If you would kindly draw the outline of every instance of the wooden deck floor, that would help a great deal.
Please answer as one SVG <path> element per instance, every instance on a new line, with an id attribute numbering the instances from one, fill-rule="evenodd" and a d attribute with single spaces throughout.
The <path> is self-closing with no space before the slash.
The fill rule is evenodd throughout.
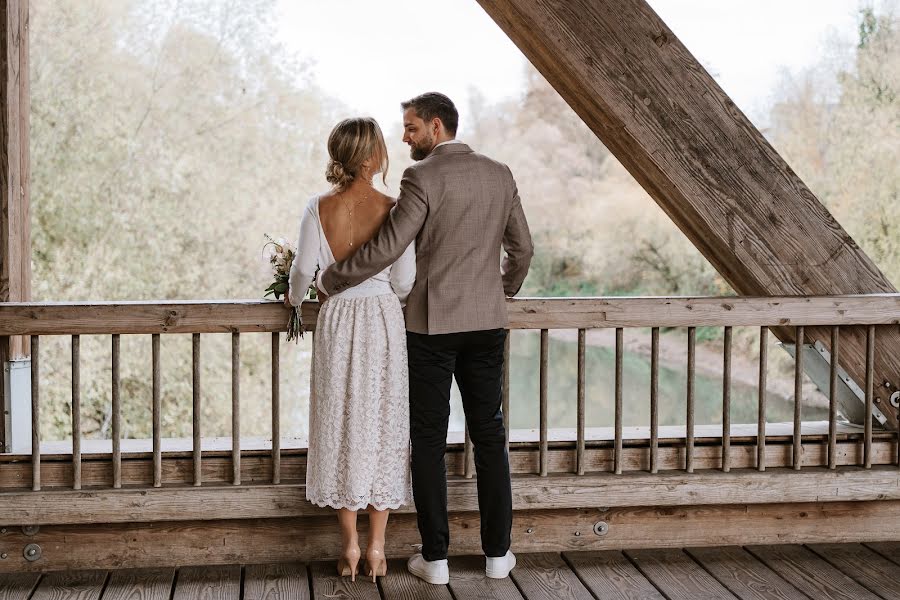
<path id="1" fill-rule="evenodd" d="M 407 574 L 403 560 L 392 560 L 386 577 L 380 578 L 377 584 L 358 577 L 356 582 L 334 576 L 334 563 L 212 566 L 106 571 L 86 571 L 39 574 L 0 575 L 0 600 L 285 600 L 289 599 L 454 600 L 551 600 L 624 598 L 636 600 L 717 599 L 900 599 L 900 543 L 875 543 L 867 544 L 797 545 L 556 553 L 519 555 L 519 563 L 509 580 L 487 580 L 483 575 L 483 557 L 452 557 L 450 586 L 429 586 Z"/>

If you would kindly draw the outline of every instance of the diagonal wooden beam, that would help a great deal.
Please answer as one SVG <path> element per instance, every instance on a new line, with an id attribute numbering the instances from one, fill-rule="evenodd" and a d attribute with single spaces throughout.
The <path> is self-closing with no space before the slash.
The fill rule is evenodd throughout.
<path id="1" fill-rule="evenodd" d="M 739 294 L 752 296 L 857 294 L 895 292 L 895 288 L 644 0 L 478 0 L 480 4 L 683 232 Z M 876 404 L 896 427 L 896 409 L 890 406 L 889 397 L 900 383 L 900 334 L 894 329 L 879 333 L 876 349 Z M 861 387 L 865 379 L 865 328 L 849 328 L 841 334 L 841 365 Z M 806 329 L 807 342 L 821 341 L 830 348 L 829 330 L 820 328 Z M 773 329 L 782 341 L 793 341 L 792 329 Z"/>

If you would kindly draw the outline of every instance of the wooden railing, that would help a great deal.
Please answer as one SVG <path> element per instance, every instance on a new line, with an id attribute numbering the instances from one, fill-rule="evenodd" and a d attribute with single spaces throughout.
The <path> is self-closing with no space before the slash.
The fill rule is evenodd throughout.
<path id="1" fill-rule="evenodd" d="M 687 327 L 687 406 L 682 469 L 689 474 L 696 469 L 695 382 L 696 327 L 724 327 L 722 431 L 718 441 L 721 471 L 729 472 L 733 465 L 730 413 L 732 326 L 760 327 L 759 409 L 755 443 L 755 468 L 762 472 L 768 467 L 766 417 L 767 338 L 769 327 L 794 330 L 798 348 L 806 341 L 808 327 L 829 327 L 831 354 L 831 388 L 825 465 L 832 470 L 839 465 L 836 393 L 842 327 L 865 326 L 866 335 L 865 371 L 866 413 L 861 466 L 867 468 L 886 459 L 883 450 L 877 460 L 873 453 L 872 416 L 876 400 L 873 388 L 876 330 L 881 326 L 895 328 L 900 314 L 900 299 L 895 295 L 810 298 L 631 298 L 510 300 L 510 329 L 540 329 L 540 400 L 537 474 L 544 476 L 551 472 L 548 430 L 548 390 L 549 330 L 567 328 L 578 329 L 577 418 L 574 473 L 581 476 L 588 472 L 585 429 L 585 339 L 588 328 L 615 328 L 615 408 L 611 471 L 616 474 L 635 469 L 634 461 L 625 464 L 622 372 L 624 327 L 650 328 L 651 342 L 650 433 L 646 449 L 649 473 L 660 471 L 660 446 L 658 410 L 659 336 L 661 327 Z M 8 304 L 0 306 L 0 334 L 30 336 L 32 347 L 32 490 L 41 490 L 40 387 L 41 336 L 69 335 L 72 341 L 72 489 L 82 488 L 82 438 L 80 420 L 80 334 L 106 334 L 112 337 L 112 425 L 111 442 L 112 488 L 122 488 L 122 468 L 119 371 L 121 335 L 150 334 L 152 338 L 153 487 L 162 487 L 162 447 L 160 435 L 160 334 L 191 334 L 193 339 L 193 394 L 192 485 L 203 485 L 202 461 L 200 355 L 201 334 L 230 333 L 232 341 L 232 412 L 231 483 L 241 485 L 240 384 L 240 335 L 245 332 L 271 332 L 272 373 L 271 482 L 281 482 L 279 359 L 279 332 L 284 331 L 286 310 L 278 303 L 249 301 L 243 302 L 74 303 L 62 304 Z M 790 466 L 798 471 L 803 466 L 802 397 L 803 353 L 799 351 L 795 365 L 795 394 Z M 473 477 L 472 444 L 466 432 L 461 473 L 467 478 Z M 508 340 L 502 413 L 509 429 L 509 344 Z M 305 328 L 314 332 L 318 303 L 306 302 L 303 307 Z M 881 441 L 895 434 L 878 432 Z M 708 438 L 703 446 L 707 457 L 710 448 Z M 670 458 L 663 467 L 674 468 Z"/>
<path id="2" fill-rule="evenodd" d="M 900 335 L 900 294 L 811 298 L 640 298 L 518 299 L 509 301 L 510 328 L 540 331 L 538 432 L 511 430 L 508 443 L 517 523 L 558 523 L 560 528 L 527 526 L 515 546 L 534 550 L 734 543 L 747 543 L 748 527 L 761 527 L 753 541 L 840 541 L 897 536 L 891 524 L 900 513 L 900 456 L 896 418 L 884 390 L 874 388 L 874 369 L 897 358 L 878 354 L 878 338 Z M 136 523 L 190 522 L 195 531 L 220 539 L 223 519 L 249 533 L 260 519 L 302 519 L 310 534 L 293 543 L 299 557 L 326 558 L 338 546 L 328 513 L 303 501 L 306 448 L 282 437 L 279 379 L 281 352 L 279 336 L 285 329 L 287 312 L 279 302 L 193 302 L 28 304 L 0 304 L 0 335 L 30 336 L 32 347 L 32 454 L 0 454 L 0 525 L 36 525 L 52 527 L 77 527 L 86 554 L 60 551 L 35 566 L 0 562 L 0 570 L 105 565 L 126 551 L 124 545 L 109 547 L 96 523 L 123 528 Z M 770 330 L 799 344 L 822 339 L 832 352 L 831 383 L 838 381 L 838 362 L 850 373 L 861 367 L 865 385 L 865 428 L 862 432 L 838 423 L 835 385 L 831 386 L 829 419 L 824 422 L 803 421 L 803 352 L 796 353 L 793 423 L 766 422 L 767 337 Z M 160 433 L 160 337 L 171 334 L 192 335 L 192 437 L 167 446 Z M 72 450 L 40 441 L 42 337 L 70 335 L 72 356 Z M 152 441 L 121 440 L 120 336 L 149 335 L 152 349 Z M 82 335 L 111 335 L 112 406 L 111 441 L 83 440 L 80 420 Z M 241 335 L 248 333 L 271 334 L 271 440 L 241 439 Z M 204 438 L 201 429 L 200 341 L 207 334 L 229 334 L 231 341 L 231 438 Z M 613 428 L 586 427 L 586 333 L 595 328 L 615 329 L 615 384 Z M 550 430 L 549 339 L 554 329 L 577 330 L 577 422 L 574 430 Z M 730 423 L 732 339 L 734 327 L 758 327 L 761 342 L 757 423 Z M 722 426 L 694 424 L 697 334 L 698 327 L 723 327 Z M 659 424 L 660 334 L 663 328 L 687 329 L 687 382 L 684 427 Z M 448 445 L 449 508 L 462 519 L 477 509 L 472 443 L 467 434 Z M 650 390 L 647 398 L 623 397 L 624 329 L 647 328 L 650 341 Z M 715 509 L 719 529 L 706 532 L 672 530 L 670 509 L 646 516 L 658 525 L 649 542 L 634 536 L 648 535 L 634 519 L 634 507 L 676 507 L 697 519 Z M 120 565 L 146 566 L 190 559 L 175 541 L 160 537 L 160 555 L 134 554 Z M 407 553 L 416 536 L 412 507 L 399 509 L 391 553 Z M 478 552 L 477 526 L 454 520 L 455 551 Z M 649 427 L 625 427 L 622 420 L 626 402 L 648 402 L 650 409 Z M 831 528 L 799 524 L 795 533 L 780 528 L 797 514 L 838 525 Z M 212 553 L 209 560 L 230 561 L 252 551 L 238 544 Z M 508 429 L 510 410 L 509 348 L 508 342 L 502 413 Z M 314 333 L 319 304 L 309 301 L 302 306 L 305 327 Z M 888 428 L 872 428 L 875 408 L 887 416 Z M 771 507 L 748 516 L 740 508 L 749 505 Z M 267 534 L 273 544 L 286 543 L 274 531 Z M 605 522 L 621 523 L 608 536 Z M 584 528 L 597 534 L 587 540 L 581 532 Z"/>

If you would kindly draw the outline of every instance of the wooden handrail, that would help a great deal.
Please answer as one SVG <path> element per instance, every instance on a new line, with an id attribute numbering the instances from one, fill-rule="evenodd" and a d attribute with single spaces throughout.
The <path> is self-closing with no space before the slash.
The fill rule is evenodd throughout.
<path id="1" fill-rule="evenodd" d="M 617 297 L 573 298 L 511 298 L 507 304 L 511 329 L 563 329 L 628 327 L 747 326 L 883 325 L 900 324 L 900 294 L 873 294 L 867 295 L 800 297 Z M 31 335 L 270 332 L 286 331 L 287 311 L 280 302 L 253 300 L 225 301 L 79 302 L 55 303 L 0 303 L 0 336 Z M 306 328 L 314 329 L 319 306 L 317 301 L 306 301 L 301 309 Z"/>

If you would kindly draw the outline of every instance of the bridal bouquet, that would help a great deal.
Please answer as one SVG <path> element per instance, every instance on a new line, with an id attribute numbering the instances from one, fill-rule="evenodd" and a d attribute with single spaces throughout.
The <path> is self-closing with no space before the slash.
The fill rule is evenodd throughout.
<path id="1" fill-rule="evenodd" d="M 296 251 L 284 238 L 274 239 L 266 233 L 264 237 L 268 240 L 263 249 L 264 252 L 268 251 L 268 261 L 271 265 L 274 281 L 266 288 L 264 298 L 274 294 L 275 299 L 281 299 L 282 294 L 287 295 L 289 287 L 289 276 L 291 267 Z M 303 335 L 300 306 L 292 307 L 287 330 L 287 340 L 297 342 Z"/>

